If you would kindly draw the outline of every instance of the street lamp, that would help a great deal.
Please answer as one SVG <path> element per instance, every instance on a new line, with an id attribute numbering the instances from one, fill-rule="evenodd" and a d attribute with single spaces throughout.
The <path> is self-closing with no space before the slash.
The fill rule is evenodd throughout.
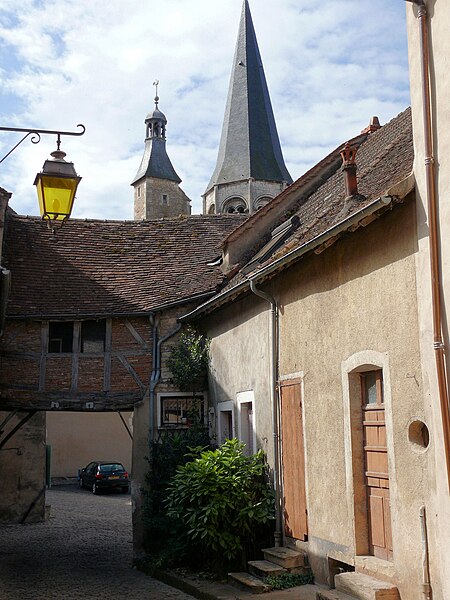
<path id="1" fill-rule="evenodd" d="M 37 174 L 34 183 L 36 184 L 41 217 L 50 224 L 56 222 L 64 223 L 70 216 L 78 184 L 81 179 L 76 172 L 73 163 L 65 160 L 66 154 L 60 148 L 61 136 L 82 136 L 85 132 L 85 126 L 81 124 L 76 126 L 83 129 L 79 132 L 65 132 L 45 130 L 0 127 L 0 131 L 21 132 L 27 133 L 0 161 L 2 163 L 26 138 L 30 137 L 31 142 L 35 144 L 39 143 L 41 134 L 57 135 L 57 149 L 51 153 L 52 159 L 46 159 L 41 172 Z"/>

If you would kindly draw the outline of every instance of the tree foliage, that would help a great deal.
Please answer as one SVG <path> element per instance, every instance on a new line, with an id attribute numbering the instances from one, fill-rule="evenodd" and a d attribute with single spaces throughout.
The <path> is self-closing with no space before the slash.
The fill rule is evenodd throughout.
<path id="1" fill-rule="evenodd" d="M 172 381 L 180 391 L 189 391 L 193 392 L 203 390 L 206 385 L 210 340 L 188 325 L 180 337 L 179 343 L 173 347 L 168 362 L 168 366 L 172 374 Z"/>

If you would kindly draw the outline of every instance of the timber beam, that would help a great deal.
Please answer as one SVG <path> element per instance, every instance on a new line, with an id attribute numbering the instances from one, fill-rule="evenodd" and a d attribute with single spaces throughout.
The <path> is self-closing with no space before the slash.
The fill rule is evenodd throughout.
<path id="1" fill-rule="evenodd" d="M 14 397 L 5 397 L 5 393 L 0 399 L 0 411 L 18 410 L 23 411 L 63 411 L 86 412 L 103 412 L 132 411 L 136 405 L 143 401 L 143 392 L 121 393 L 114 393 L 110 392 L 98 393 L 81 393 L 45 392 L 19 393 L 15 392 Z"/>

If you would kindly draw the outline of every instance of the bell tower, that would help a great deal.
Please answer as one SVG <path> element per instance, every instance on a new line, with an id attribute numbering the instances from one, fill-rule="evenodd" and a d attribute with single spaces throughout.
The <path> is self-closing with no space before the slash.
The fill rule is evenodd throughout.
<path id="1" fill-rule="evenodd" d="M 187 215 L 191 214 L 190 200 L 179 186 L 181 180 L 174 168 L 167 154 L 166 147 L 166 132 L 167 120 L 164 114 L 159 110 L 158 81 L 154 83 L 156 88 L 155 109 L 145 118 L 146 134 L 144 152 L 139 169 L 131 184 L 134 188 L 134 220 L 156 219 L 166 217 L 175 217 L 180 215 Z"/>
<path id="2" fill-rule="evenodd" d="M 249 6 L 248 0 L 244 0 L 225 113 L 216 167 L 203 197 L 203 213 L 208 214 L 229 212 L 234 213 L 253 213 L 281 192 L 292 180 L 284 162 L 264 71 Z"/>

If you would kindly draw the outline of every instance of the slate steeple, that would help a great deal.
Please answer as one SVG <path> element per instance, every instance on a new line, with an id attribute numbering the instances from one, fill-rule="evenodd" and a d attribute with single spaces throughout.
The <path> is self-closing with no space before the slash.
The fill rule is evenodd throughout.
<path id="1" fill-rule="evenodd" d="M 253 212 L 293 181 L 284 162 L 259 49 L 248 2 L 244 0 L 221 137 L 216 167 L 204 196 L 204 212 Z"/>
<path id="2" fill-rule="evenodd" d="M 166 150 L 166 130 L 167 120 L 165 116 L 159 109 L 159 99 L 157 89 L 159 82 L 155 82 L 156 89 L 155 104 L 154 110 L 148 114 L 145 120 L 146 130 L 146 135 L 144 152 L 139 169 L 131 184 L 134 188 L 134 216 L 135 220 L 177 216 L 181 214 L 190 214 L 190 201 L 178 185 L 182 182 L 170 160 Z"/>

